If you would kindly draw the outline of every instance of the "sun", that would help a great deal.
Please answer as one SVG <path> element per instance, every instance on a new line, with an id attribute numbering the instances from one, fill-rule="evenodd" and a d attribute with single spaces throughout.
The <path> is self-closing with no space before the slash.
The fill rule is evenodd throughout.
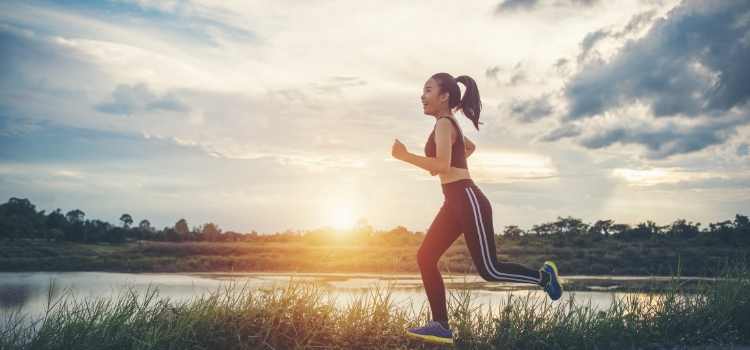
<path id="1" fill-rule="evenodd" d="M 329 219 L 332 226 L 337 229 L 345 229 L 353 227 L 355 225 L 356 219 L 353 211 L 351 207 L 346 205 L 337 205 L 332 207 L 330 211 Z"/>

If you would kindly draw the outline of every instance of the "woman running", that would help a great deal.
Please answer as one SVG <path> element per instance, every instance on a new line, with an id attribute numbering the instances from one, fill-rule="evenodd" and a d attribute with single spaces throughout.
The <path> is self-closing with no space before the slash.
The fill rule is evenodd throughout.
<path id="1" fill-rule="evenodd" d="M 434 320 L 419 328 L 411 328 L 406 332 L 410 337 L 424 341 L 445 344 L 453 344 L 453 333 L 449 326 L 444 283 L 438 268 L 439 259 L 459 236 L 463 233 L 474 264 L 483 280 L 535 284 L 542 286 L 552 300 L 560 299 L 563 291 L 555 264 L 547 260 L 539 271 L 513 262 L 501 262 L 497 261 L 490 202 L 473 182 L 468 171 L 467 159 L 475 150 L 475 145 L 464 136 L 453 114 L 459 110 L 470 119 L 478 131 L 481 102 L 477 86 L 474 80 L 467 76 L 453 77 L 445 72 L 433 75 L 425 84 L 421 98 L 424 114 L 436 117 L 435 126 L 424 147 L 425 157 L 411 153 L 397 140 L 393 143 L 392 156 L 426 170 L 432 175 L 439 175 L 445 200 L 437 215 L 429 228 L 417 253 L 417 261 Z M 466 88 L 463 100 L 457 83 L 462 83 Z"/>

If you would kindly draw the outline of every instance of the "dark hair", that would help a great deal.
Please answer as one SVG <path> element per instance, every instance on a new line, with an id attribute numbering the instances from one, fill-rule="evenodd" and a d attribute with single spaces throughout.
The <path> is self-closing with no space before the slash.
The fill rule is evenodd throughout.
<path id="1" fill-rule="evenodd" d="M 479 119 L 482 106 L 476 82 L 468 76 L 460 76 L 454 79 L 449 73 L 436 73 L 431 78 L 437 81 L 441 93 L 449 92 L 449 107 L 454 110 L 459 108 L 463 114 L 472 121 L 476 129 L 479 130 L 479 124 L 483 124 Z M 457 83 L 462 83 L 466 88 L 463 98 L 461 98 L 460 88 Z"/>

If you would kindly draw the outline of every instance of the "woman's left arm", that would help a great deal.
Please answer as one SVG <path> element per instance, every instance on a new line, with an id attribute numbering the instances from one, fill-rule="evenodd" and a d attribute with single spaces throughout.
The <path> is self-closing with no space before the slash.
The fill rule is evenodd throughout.
<path id="1" fill-rule="evenodd" d="M 425 157 L 410 153 L 400 141 L 395 140 L 392 150 L 392 156 L 397 159 L 401 160 L 414 165 L 428 171 L 441 174 L 447 173 L 450 169 L 451 153 L 451 140 L 452 126 L 448 120 L 437 122 L 435 131 L 436 157 Z"/>
<path id="2" fill-rule="evenodd" d="M 466 157 L 468 158 L 476 149 L 476 145 L 472 142 L 470 141 L 468 137 L 464 137 L 466 152 Z"/>

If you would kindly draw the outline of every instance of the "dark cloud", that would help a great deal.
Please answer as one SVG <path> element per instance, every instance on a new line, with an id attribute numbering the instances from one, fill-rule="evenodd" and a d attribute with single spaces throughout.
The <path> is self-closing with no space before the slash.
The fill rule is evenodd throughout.
<path id="1" fill-rule="evenodd" d="M 597 2 L 598 4 L 598 0 L 570 0 L 571 3 L 578 5 L 591 6 L 596 4 Z"/>
<path id="2" fill-rule="evenodd" d="M 541 138 L 541 141 L 547 142 L 551 142 L 559 140 L 563 138 L 573 137 L 577 136 L 581 134 L 581 130 L 577 127 L 571 124 L 566 124 L 552 131 L 546 135 Z"/>
<path id="3" fill-rule="evenodd" d="M 745 83 L 750 77 L 750 44 L 746 38 L 750 31 L 750 23 L 745 19 L 750 9 L 750 2 L 737 2 L 704 5 L 692 1 L 679 6 L 668 14 L 668 19 L 659 19 L 646 37 L 626 45 L 619 54 L 606 64 L 596 63 L 587 66 L 577 75 L 573 77 L 564 90 L 570 105 L 568 119 L 578 119 L 601 114 L 607 110 L 638 101 L 649 104 L 654 115 L 658 117 L 679 115 L 694 116 L 726 111 L 733 107 L 744 104 L 750 96 L 750 84 Z"/>
<path id="4" fill-rule="evenodd" d="M 527 73 L 529 64 L 528 62 L 518 62 L 509 72 L 509 76 L 507 80 L 508 81 L 504 81 L 503 76 L 504 69 L 498 66 L 492 67 L 487 69 L 485 73 L 486 80 L 494 81 L 501 85 L 508 86 L 515 86 L 524 82 L 527 81 L 528 75 Z"/>
<path id="5" fill-rule="evenodd" d="M 672 123 L 656 130 L 649 126 L 637 128 L 615 128 L 594 136 L 582 140 L 581 144 L 586 147 L 594 149 L 607 147 L 615 143 L 626 144 L 636 144 L 644 146 L 647 150 L 647 157 L 653 159 L 662 159 L 677 154 L 689 153 L 701 150 L 707 146 L 721 144 L 730 136 L 737 134 L 733 127 L 738 124 L 734 122 L 722 122 L 720 123 L 704 123 L 688 127 L 682 127 Z"/>
<path id="6" fill-rule="evenodd" d="M 96 105 L 97 109 L 105 113 L 114 114 L 131 115 L 138 112 L 149 111 L 159 109 L 173 111 L 188 111 L 190 108 L 173 93 L 169 93 L 161 97 L 152 92 L 144 82 L 133 86 L 125 84 L 119 84 L 112 93 L 113 102 L 107 102 Z"/>
<path id="7" fill-rule="evenodd" d="M 632 17 L 630 21 L 625 27 L 622 32 L 618 33 L 618 36 L 622 36 L 639 30 L 648 25 L 656 14 L 656 11 L 648 11 L 636 15 Z"/>
<path id="8" fill-rule="evenodd" d="M 539 1 L 537 0 L 506 0 L 499 4 L 498 4 L 495 10 L 495 13 L 499 13 L 518 10 L 530 10 L 534 8 Z"/>
<path id="9" fill-rule="evenodd" d="M 498 66 L 496 66 L 491 68 L 487 68 L 485 75 L 485 77 L 489 80 L 498 80 L 498 75 L 501 71 L 501 68 Z"/>
<path id="10" fill-rule="evenodd" d="M 742 143 L 737 147 L 736 152 L 736 154 L 741 157 L 748 155 L 750 152 L 750 144 L 746 143 Z"/>
<path id="11" fill-rule="evenodd" d="M 549 96 L 545 95 L 540 98 L 522 101 L 516 101 L 511 104 L 511 111 L 514 115 L 518 116 L 518 120 L 525 123 L 530 123 L 550 115 L 553 113 L 553 108 L 549 101 Z"/>
<path id="12" fill-rule="evenodd" d="M 750 47 L 750 1 L 704 1 L 694 0 L 684 2 L 667 14 L 666 19 L 658 19 L 644 38 L 628 42 L 610 61 L 590 60 L 571 78 L 563 90 L 569 109 L 561 128 L 541 139 L 551 141 L 579 135 L 565 132 L 567 124 L 638 103 L 648 106 L 654 118 L 673 118 L 668 127 L 658 128 L 651 126 L 633 127 L 623 126 L 585 133 L 588 137 L 579 141 L 583 146 L 595 149 L 609 146 L 615 143 L 643 145 L 649 158 L 662 158 L 677 154 L 695 152 L 712 145 L 722 144 L 733 134 L 736 126 L 750 122 L 749 114 L 742 111 L 750 98 Z M 581 43 L 582 52 L 579 61 L 587 55 L 596 42 L 608 36 L 621 37 L 645 27 L 655 15 L 652 11 L 634 16 L 622 32 L 611 33 L 601 30 L 588 34 Z M 685 119 L 697 119 L 695 123 L 679 122 Z M 739 108 L 740 113 L 730 112 Z"/>
<path id="13" fill-rule="evenodd" d="M 539 4 L 539 0 L 505 0 L 496 6 L 495 11 L 496 14 L 513 11 L 520 10 L 532 10 Z M 554 3 L 554 5 L 561 6 L 570 6 L 568 5 L 584 6 L 588 7 L 597 4 L 600 0 L 562 0 Z"/>
<path id="14" fill-rule="evenodd" d="M 581 44 L 582 51 L 578 59 L 580 63 L 583 59 L 587 56 L 589 52 L 596 43 L 602 39 L 607 37 L 610 33 L 607 31 L 601 29 L 594 32 L 590 33 L 586 35 Z"/>
<path id="15" fill-rule="evenodd" d="M 569 60 L 565 58 L 560 58 L 555 62 L 554 67 L 557 69 L 564 69 L 567 65 L 569 62 Z"/>

